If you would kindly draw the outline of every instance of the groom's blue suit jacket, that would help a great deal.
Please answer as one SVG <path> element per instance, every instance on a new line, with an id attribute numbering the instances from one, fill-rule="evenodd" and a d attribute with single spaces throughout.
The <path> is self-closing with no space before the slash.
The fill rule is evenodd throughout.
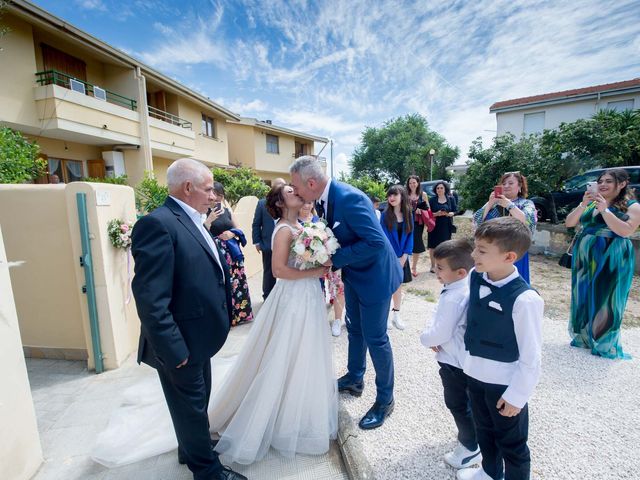
<path id="1" fill-rule="evenodd" d="M 356 291 L 361 303 L 366 305 L 378 303 L 392 295 L 396 291 L 402 280 L 402 271 L 397 258 L 374 212 L 372 202 L 363 192 L 349 185 L 332 180 L 329 191 L 326 218 L 341 246 L 332 257 L 333 267 L 342 268 L 342 280 Z"/>

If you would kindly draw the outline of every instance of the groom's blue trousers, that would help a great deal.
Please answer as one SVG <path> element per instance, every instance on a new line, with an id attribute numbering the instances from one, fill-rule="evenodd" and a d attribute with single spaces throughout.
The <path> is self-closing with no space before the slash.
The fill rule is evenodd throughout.
<path id="1" fill-rule="evenodd" d="M 349 339 L 348 356 L 348 375 L 354 381 L 362 381 L 366 368 L 366 352 L 369 351 L 376 374 L 376 385 L 377 391 L 376 402 L 387 404 L 393 399 L 394 376 L 393 355 L 387 331 L 387 321 L 391 297 L 382 298 L 379 303 L 365 305 L 360 302 L 356 291 L 345 282 L 345 289 L 348 341 Z"/>

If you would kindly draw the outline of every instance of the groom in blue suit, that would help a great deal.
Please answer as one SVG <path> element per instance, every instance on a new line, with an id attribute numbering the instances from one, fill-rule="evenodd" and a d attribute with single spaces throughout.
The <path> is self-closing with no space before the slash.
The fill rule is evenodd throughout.
<path id="1" fill-rule="evenodd" d="M 361 396 L 364 386 L 363 379 L 366 367 L 366 353 L 368 348 L 375 369 L 377 394 L 375 403 L 359 423 L 360 428 L 371 429 L 381 426 L 393 410 L 394 369 L 392 351 L 387 332 L 387 320 L 391 297 L 402 281 L 402 270 L 374 212 L 372 203 L 365 194 L 351 186 L 328 178 L 325 173 L 319 160 L 311 155 L 298 158 L 290 167 L 291 179 L 297 194 L 307 202 L 314 201 L 319 215 L 325 218 L 340 244 L 339 248 L 327 264 L 342 270 L 342 277 L 345 287 L 347 326 L 349 344 L 348 351 L 348 373 L 338 380 L 339 391 Z"/>

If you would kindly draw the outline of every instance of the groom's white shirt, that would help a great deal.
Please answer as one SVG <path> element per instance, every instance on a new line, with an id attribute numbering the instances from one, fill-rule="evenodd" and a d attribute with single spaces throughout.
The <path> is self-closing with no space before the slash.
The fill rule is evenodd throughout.
<path id="1" fill-rule="evenodd" d="M 318 202 L 323 202 L 324 207 L 325 211 L 325 217 L 326 219 L 328 208 L 328 200 L 329 192 L 332 180 L 330 179 L 329 179 L 323 191 L 323 192 L 318 200 Z"/>

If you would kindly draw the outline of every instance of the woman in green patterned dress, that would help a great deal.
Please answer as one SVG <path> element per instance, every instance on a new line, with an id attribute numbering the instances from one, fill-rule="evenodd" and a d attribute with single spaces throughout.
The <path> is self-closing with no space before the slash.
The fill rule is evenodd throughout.
<path id="1" fill-rule="evenodd" d="M 628 186 L 629 180 L 627 172 L 621 169 L 609 169 L 601 174 L 594 189 L 588 188 L 580 204 L 567 216 L 566 227 L 573 227 L 580 223 L 582 228 L 576 240 L 573 251 L 571 313 L 569 325 L 569 332 L 573 339 L 570 345 L 590 349 L 592 354 L 610 358 L 630 358 L 623 350 L 620 340 L 620 328 L 634 273 L 634 249 L 628 237 L 634 233 L 640 224 L 640 208 Z"/>

